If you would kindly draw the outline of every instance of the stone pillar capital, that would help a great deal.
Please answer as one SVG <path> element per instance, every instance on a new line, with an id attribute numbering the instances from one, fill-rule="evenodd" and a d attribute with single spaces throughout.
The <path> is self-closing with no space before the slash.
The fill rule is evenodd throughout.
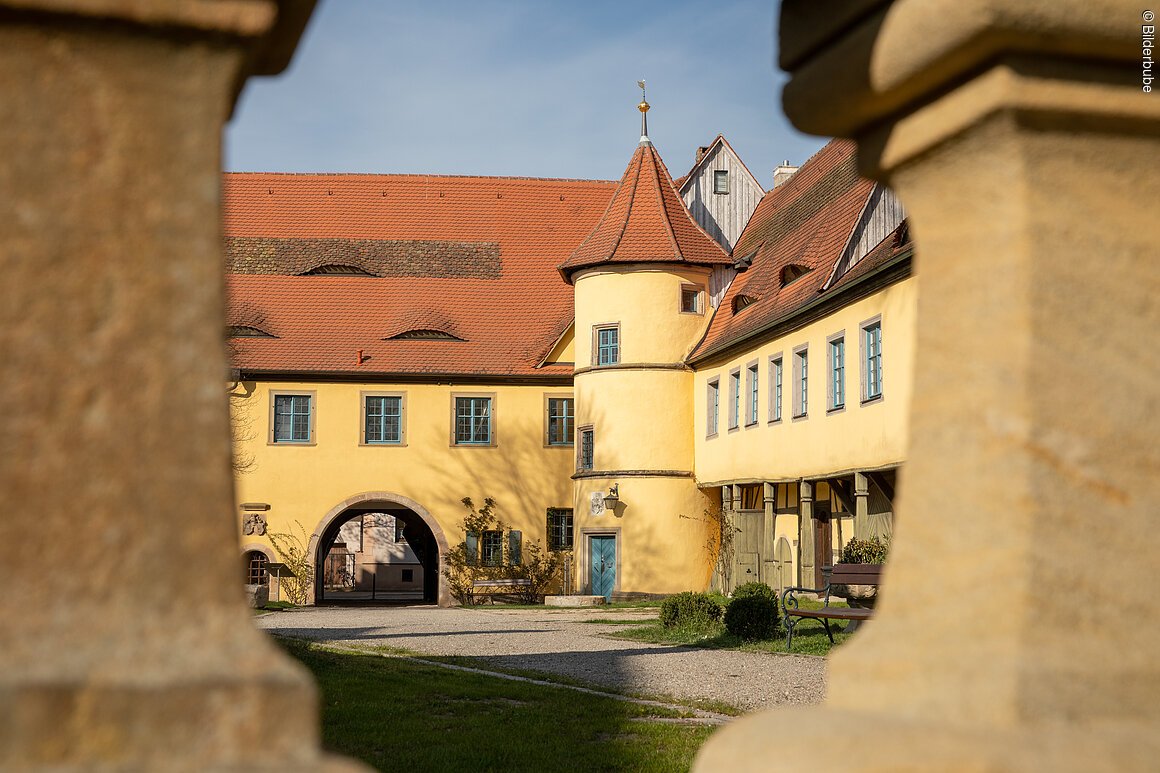
<path id="1" fill-rule="evenodd" d="M 317 0 L 183 0 L 179 2 L 142 2 L 138 0 L 0 0 L 0 11 L 13 13 L 16 21 L 24 14 L 41 22 L 56 17 L 62 21 L 70 17 L 95 21 L 111 21 L 164 32 L 233 38 L 243 42 L 247 50 L 247 56 L 233 90 L 235 101 L 246 78 L 253 75 L 273 75 L 281 72 L 288 66 Z"/>
<path id="2" fill-rule="evenodd" d="M 815 134 L 859 139 L 862 173 L 885 180 L 893 168 L 1003 109 L 1091 122 L 1136 120 L 1155 126 L 1160 119 L 1160 103 L 1141 90 L 1141 6 L 1119 0 L 1095 3 L 1085 0 L 1030 0 L 1013 4 L 994 0 L 871 0 L 849 4 L 840 12 L 807 0 L 783 0 L 780 27 L 780 65 L 792 75 L 782 95 L 786 114 L 799 129 Z"/>

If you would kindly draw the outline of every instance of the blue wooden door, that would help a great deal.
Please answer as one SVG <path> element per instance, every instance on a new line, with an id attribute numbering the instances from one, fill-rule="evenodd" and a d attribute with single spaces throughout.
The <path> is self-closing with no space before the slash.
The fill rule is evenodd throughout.
<path id="1" fill-rule="evenodd" d="M 590 548 L 591 564 L 590 573 L 593 595 L 602 595 L 609 600 L 615 587 L 616 557 L 615 536 L 591 536 L 590 541 Z"/>

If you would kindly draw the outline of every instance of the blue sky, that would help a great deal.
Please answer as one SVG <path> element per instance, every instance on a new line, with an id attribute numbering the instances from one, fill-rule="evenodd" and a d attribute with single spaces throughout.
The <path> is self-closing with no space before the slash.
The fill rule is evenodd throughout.
<path id="1" fill-rule="evenodd" d="M 321 0 L 286 74 L 249 80 L 226 134 L 226 169 L 237 171 L 315 171 L 505 175 L 615 179 L 620 176 L 639 138 L 638 78 L 648 81 L 649 133 L 675 177 L 688 170 L 696 148 L 722 132 L 767 189 L 773 169 L 783 158 L 799 164 L 825 142 L 793 130 L 780 112 L 779 92 L 785 76 L 773 64 L 775 2 L 771 0 L 658 1 L 644 0 Z"/>

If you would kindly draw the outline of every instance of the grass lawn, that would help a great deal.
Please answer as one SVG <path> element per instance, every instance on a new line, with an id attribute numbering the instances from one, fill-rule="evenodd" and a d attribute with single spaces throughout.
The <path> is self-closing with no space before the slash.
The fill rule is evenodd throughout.
<path id="1" fill-rule="evenodd" d="M 606 634 L 610 638 L 666 644 L 674 644 L 713 649 L 732 649 L 783 654 L 787 652 L 785 645 L 784 626 L 779 626 L 777 638 L 765 641 L 744 641 L 728 633 L 722 623 L 703 628 L 665 628 L 657 619 L 646 625 Z M 799 622 L 795 629 L 791 653 L 825 656 L 836 646 L 840 645 L 853 634 L 834 633 L 835 645 L 831 645 L 820 621 L 806 619 Z M 822 603 L 808 599 L 800 599 L 801 608 L 820 608 Z M 842 625 L 841 621 L 830 621 L 832 631 Z M 844 602 L 831 601 L 831 606 L 847 606 Z"/>
<path id="2" fill-rule="evenodd" d="M 448 770 L 493 771 L 687 771 L 698 748 L 712 732 L 711 727 L 665 723 L 680 716 L 677 712 L 551 687 L 516 682 L 373 655 L 339 653 L 298 641 L 279 639 L 280 644 L 314 674 L 321 691 L 323 744 L 327 749 L 360 759 L 379 770 L 443 771 Z"/>

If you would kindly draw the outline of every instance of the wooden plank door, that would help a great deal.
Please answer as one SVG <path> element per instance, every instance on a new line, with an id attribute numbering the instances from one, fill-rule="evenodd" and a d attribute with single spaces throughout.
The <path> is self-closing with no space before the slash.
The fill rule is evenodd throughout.
<path id="1" fill-rule="evenodd" d="M 823 588 L 825 583 L 822 568 L 832 565 L 832 542 L 831 517 L 830 506 L 828 502 L 814 502 L 814 517 L 813 521 L 815 530 L 814 549 L 814 576 L 815 588 Z"/>
<path id="2" fill-rule="evenodd" d="M 615 587 L 616 573 L 616 541 L 614 536 L 604 535 L 589 537 L 590 569 L 592 595 L 601 595 L 610 600 Z"/>

